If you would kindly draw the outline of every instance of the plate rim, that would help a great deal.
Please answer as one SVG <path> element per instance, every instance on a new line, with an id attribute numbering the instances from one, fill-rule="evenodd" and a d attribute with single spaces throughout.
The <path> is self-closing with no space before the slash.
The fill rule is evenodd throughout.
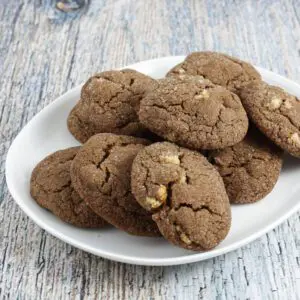
<path id="1" fill-rule="evenodd" d="M 94 249 L 94 248 L 79 241 L 74 238 L 62 233 L 55 229 L 45 222 L 35 214 L 24 204 L 21 198 L 17 194 L 14 189 L 12 176 L 9 170 L 12 160 L 12 151 L 22 135 L 22 132 L 32 124 L 37 116 L 40 116 L 46 113 L 46 109 L 53 106 L 59 105 L 60 100 L 77 92 L 81 89 L 83 83 L 82 83 L 64 93 L 47 105 L 34 116 L 27 123 L 19 132 L 12 142 L 7 153 L 5 165 L 5 176 L 8 189 L 13 199 L 31 220 L 44 230 L 45 230 L 57 238 L 77 248 L 103 258 L 115 261 L 129 264 L 151 266 L 163 266 L 178 265 L 202 261 L 208 259 L 219 256 L 237 249 L 257 239 L 279 225 L 299 210 L 300 210 L 300 202 L 290 209 L 284 214 L 279 217 L 275 221 L 252 234 L 221 249 L 214 249 L 207 252 L 203 252 L 172 258 L 143 258 L 119 254 L 115 254 L 105 250 Z M 167 56 L 138 62 L 124 67 L 127 68 L 139 69 L 145 64 L 154 63 L 161 60 L 168 61 L 182 60 L 187 56 L 183 55 L 178 56 Z M 285 77 L 263 68 L 255 66 L 256 69 L 260 72 L 274 77 L 274 76 L 286 83 L 296 85 L 300 92 L 300 85 L 297 83 Z"/>

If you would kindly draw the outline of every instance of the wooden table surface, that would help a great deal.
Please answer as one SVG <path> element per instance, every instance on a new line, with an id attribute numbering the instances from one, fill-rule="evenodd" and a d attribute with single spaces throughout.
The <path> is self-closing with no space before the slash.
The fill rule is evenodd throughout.
<path id="1" fill-rule="evenodd" d="M 37 0 L 0 0 L 0 254 L 0 299 L 183 299 L 300 299 L 300 236 L 299 213 L 294 215 L 281 225 L 254 242 L 233 252 L 203 262 L 173 267 L 146 267 L 122 264 L 100 258 L 77 249 L 55 238 L 34 224 L 14 202 L 7 189 L 5 181 L 5 157 L 12 140 L 26 123 L 38 112 L 57 97 L 88 78 L 93 73 L 148 59 L 171 55 L 178 55 L 205 49 L 227 52 L 300 82 L 300 4 L 298 0 L 264 0 L 258 1 L 244 0 L 116 0 L 92 0 L 76 12 L 62 12 L 55 7 L 55 1 Z"/>

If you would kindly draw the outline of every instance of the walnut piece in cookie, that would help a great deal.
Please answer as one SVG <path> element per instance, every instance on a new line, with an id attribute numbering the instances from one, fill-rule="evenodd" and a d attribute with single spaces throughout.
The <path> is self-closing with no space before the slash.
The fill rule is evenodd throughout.
<path id="1" fill-rule="evenodd" d="M 185 75 L 158 80 L 159 86 L 144 97 L 140 103 L 139 118 L 142 123 L 153 132 L 169 141 L 174 142 L 182 146 L 193 149 L 218 149 L 233 145 L 242 140 L 246 134 L 248 127 L 248 118 L 238 96 L 222 87 L 214 85 L 209 81 L 200 76 L 187 76 Z"/>
<path id="2" fill-rule="evenodd" d="M 140 150 L 142 150 L 150 141 L 134 137 L 118 135 L 107 133 L 103 133 L 92 136 L 82 147 L 73 161 L 71 167 L 71 176 L 74 188 L 78 193 L 95 212 L 112 225 L 131 234 L 147 236 L 156 236 L 160 235 L 156 225 L 151 218 L 151 214 L 142 208 L 136 201 L 131 192 L 130 177 L 132 161 Z"/>
<path id="3" fill-rule="evenodd" d="M 233 146 L 224 149 L 211 151 L 209 154 L 209 159 L 219 172 L 223 179 L 230 202 L 239 204 L 255 202 L 263 198 L 272 191 L 279 177 L 282 164 L 282 157 L 283 151 L 270 141 L 252 125 L 245 139 L 239 143 Z"/>
<path id="4" fill-rule="evenodd" d="M 187 249 L 198 251 L 207 250 L 212 248 L 219 244 L 226 236 L 230 228 L 231 222 L 231 213 L 229 201 L 222 179 L 218 172 L 207 160 L 204 156 L 197 152 L 189 150 L 168 142 L 150 144 L 139 152 L 133 162 L 131 176 L 131 181 L 132 191 L 137 200 L 144 208 L 153 213 L 152 217 L 164 237 L 169 241 L 174 244 Z"/>
<path id="5" fill-rule="evenodd" d="M 127 69 L 120 71 L 107 71 L 95 75 L 88 80 L 83 87 L 81 93 L 81 98 L 69 115 L 67 123 L 69 130 L 77 140 L 83 143 L 95 134 L 105 132 L 137 136 L 142 136 L 149 133 L 138 120 L 137 112 L 139 108 L 140 101 L 146 92 L 155 88 L 157 84 L 156 80 L 136 71 Z"/>
<path id="6" fill-rule="evenodd" d="M 300 101 L 294 96 L 286 92 L 281 88 L 262 82 L 249 84 L 249 85 L 242 89 L 240 94 L 242 102 L 250 118 L 265 136 L 266 136 L 281 148 L 290 154 L 296 157 L 300 157 Z"/>
<path id="7" fill-rule="evenodd" d="M 183 63 L 176 66 L 168 72 L 167 77 L 172 76 L 177 76 L 186 74 L 193 75 L 200 75 L 209 80 L 215 84 L 220 85 L 238 94 L 241 87 L 253 81 L 261 80 L 261 76 L 252 65 L 246 62 L 222 53 L 206 51 L 201 52 L 194 52 L 187 56 Z"/>
<path id="8" fill-rule="evenodd" d="M 104 226 L 107 223 L 95 213 L 87 205 L 73 188 L 70 175 L 70 165 L 80 148 L 81 147 L 74 147 L 58 151 L 48 156 L 39 163 L 34 169 L 31 176 L 30 189 L 31 197 L 41 206 L 47 209 L 63 221 L 79 227 L 92 228 L 99 228 Z"/>

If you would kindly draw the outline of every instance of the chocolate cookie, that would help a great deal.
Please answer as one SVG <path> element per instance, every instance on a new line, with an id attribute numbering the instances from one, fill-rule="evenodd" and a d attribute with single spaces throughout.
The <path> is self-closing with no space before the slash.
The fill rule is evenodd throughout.
<path id="1" fill-rule="evenodd" d="M 251 203 L 260 200 L 270 193 L 277 181 L 279 176 L 282 164 L 282 155 L 283 151 L 276 146 L 271 142 L 256 129 L 252 127 L 247 134 L 246 138 L 241 142 L 231 147 L 220 150 L 212 151 L 209 155 L 209 159 L 216 167 L 223 179 L 229 199 L 231 203 Z"/>
<path id="2" fill-rule="evenodd" d="M 70 172 L 70 166 L 80 147 L 74 147 L 59 151 L 58 151 L 48 156 L 39 163 L 34 169 L 31 176 L 30 189 L 31 197 L 41 206 L 49 210 L 60 219 L 66 222 L 79 227 L 94 228 L 102 227 L 107 223 L 90 209 L 80 197 L 74 189 L 71 183 Z"/>
<path id="3" fill-rule="evenodd" d="M 153 219 L 157 224 L 163 236 L 172 243 L 181 247 L 193 250 L 207 250 L 212 248 L 219 244 L 225 237 L 229 230 L 231 222 L 231 212 L 229 202 L 222 179 L 214 167 L 208 162 L 206 158 L 199 153 L 189 150 L 167 142 L 151 144 L 140 151 L 134 160 L 132 167 L 131 179 L 132 191 L 137 200 L 144 208 L 153 213 Z"/>
<path id="4" fill-rule="evenodd" d="M 132 234 L 148 236 L 155 236 L 159 235 L 158 228 L 151 218 L 151 214 L 144 210 L 136 201 L 131 193 L 130 180 L 131 166 L 136 154 L 148 144 L 147 140 L 137 138 L 133 137 L 105 133 L 95 135 L 84 144 L 73 161 L 71 168 L 71 177 L 75 189 L 91 208 L 108 222 L 117 227 Z"/>
<path id="5" fill-rule="evenodd" d="M 221 53 L 206 51 L 202 52 L 194 52 L 187 56 L 183 63 L 176 66 L 168 72 L 167 76 L 176 76 L 181 74 L 200 75 L 218 85 L 225 87 L 235 93 L 237 93 L 242 86 L 256 80 L 260 80 L 261 78 L 260 74 L 256 71 L 254 67 L 248 63 L 227 55 Z"/>
<path id="6" fill-rule="evenodd" d="M 244 106 L 249 116 L 259 129 L 271 140 L 280 147 L 295 157 L 300 157 L 300 102 L 296 97 L 289 94 L 279 87 L 272 86 L 263 82 L 258 83 L 253 83 L 249 85 L 241 91 L 241 98 Z"/>
<path id="7" fill-rule="evenodd" d="M 80 100 L 72 110 L 69 115 L 67 124 L 70 131 L 76 139 L 83 143 L 96 133 L 109 132 L 120 134 L 139 136 L 147 135 L 147 130 L 139 123 L 136 111 L 138 110 L 140 101 L 146 92 L 153 89 L 157 84 L 155 80 L 145 75 L 133 70 L 123 70 L 121 71 L 108 71 L 97 74 L 89 79 L 82 88 Z"/>
<path id="8" fill-rule="evenodd" d="M 182 146 L 194 149 L 217 149 L 226 147 L 237 143 L 243 139 L 246 134 L 248 127 L 248 118 L 238 96 L 223 87 L 214 85 L 209 81 L 200 76 L 182 76 L 158 80 L 159 86 L 147 94 L 142 100 L 140 105 L 139 116 L 140 122 L 158 135 L 168 140 L 176 143 Z"/>

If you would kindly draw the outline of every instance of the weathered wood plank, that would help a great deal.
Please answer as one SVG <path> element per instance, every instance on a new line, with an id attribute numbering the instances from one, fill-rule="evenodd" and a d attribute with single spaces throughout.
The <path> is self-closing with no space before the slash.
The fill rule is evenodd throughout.
<path id="1" fill-rule="evenodd" d="M 193 50 L 212 49 L 236 55 L 300 82 L 300 7 L 297 0 L 224 1 L 210 0 L 155 0 L 151 1 L 133 0 L 91 0 L 89 8 L 68 14 L 55 10 L 55 1 L 35 0 L 14 1 L 2 0 L 0 6 L 0 223 L 0 299 L 182 299 L 300 299 L 300 240 L 299 213 L 293 216 L 289 220 L 260 239 L 238 250 L 207 261 L 188 265 L 171 267 L 144 267 L 121 264 L 102 259 L 79 250 L 56 239 L 39 228 L 18 208 L 7 191 L 4 168 L 6 153 L 12 140 L 24 125 L 40 110 L 58 96 L 83 81 L 92 73 L 155 57 L 184 54 Z"/>

